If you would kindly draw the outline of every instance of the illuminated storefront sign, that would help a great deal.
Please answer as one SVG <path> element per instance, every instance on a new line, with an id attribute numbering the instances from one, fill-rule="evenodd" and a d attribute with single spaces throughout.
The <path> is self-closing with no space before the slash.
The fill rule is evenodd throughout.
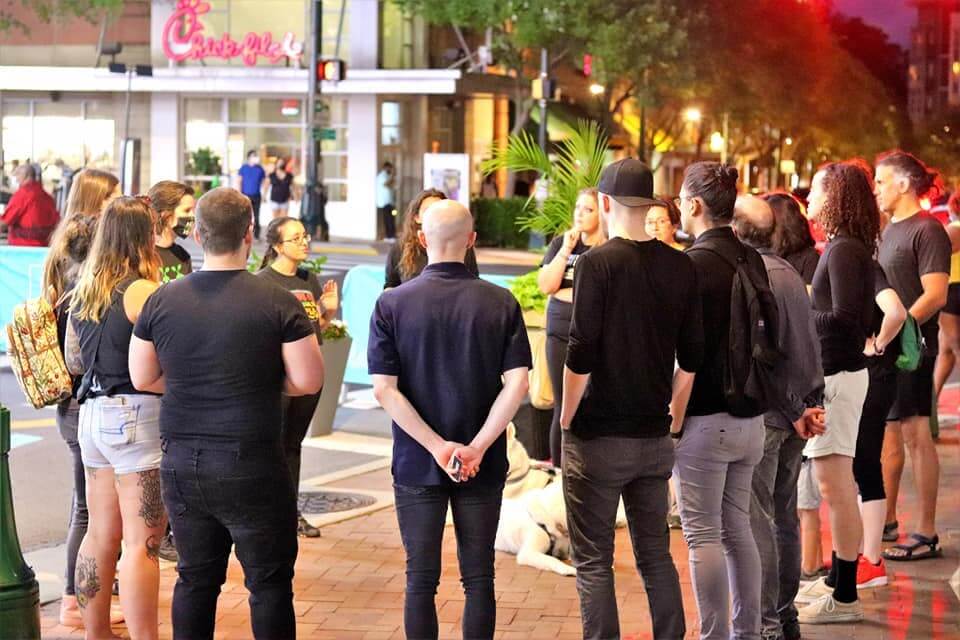
<path id="1" fill-rule="evenodd" d="M 259 33 L 249 32 L 238 41 L 227 32 L 218 37 L 207 35 L 201 17 L 210 11 L 212 5 L 202 0 L 178 0 L 174 11 L 164 25 L 162 39 L 164 53 L 168 59 L 176 62 L 214 58 L 226 60 L 241 58 L 246 66 L 254 66 L 261 57 L 274 64 L 285 58 L 297 62 L 303 56 L 304 44 L 296 40 L 293 32 L 286 32 L 279 41 L 275 41 L 273 35 L 268 32 Z"/>

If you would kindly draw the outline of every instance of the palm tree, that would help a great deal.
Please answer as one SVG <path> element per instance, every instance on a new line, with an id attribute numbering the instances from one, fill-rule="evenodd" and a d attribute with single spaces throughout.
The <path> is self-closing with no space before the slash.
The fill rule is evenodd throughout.
<path id="1" fill-rule="evenodd" d="M 510 136 L 506 145 L 494 148 L 493 157 L 481 163 L 481 171 L 486 175 L 502 169 L 516 172 L 532 170 L 539 172 L 548 185 L 547 198 L 536 208 L 532 194 L 528 202 L 527 212 L 516 220 L 521 229 L 528 229 L 552 237 L 570 228 L 573 212 L 578 194 L 584 188 L 596 186 L 608 152 L 608 139 L 598 123 L 580 119 L 568 138 L 558 143 L 555 157 L 551 158 L 525 130 Z"/>

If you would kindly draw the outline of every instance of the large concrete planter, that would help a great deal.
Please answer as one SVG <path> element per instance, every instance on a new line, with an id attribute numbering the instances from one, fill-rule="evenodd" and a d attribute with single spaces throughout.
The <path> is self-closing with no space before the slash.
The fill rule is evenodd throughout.
<path id="1" fill-rule="evenodd" d="M 324 360 L 325 370 L 324 384 L 318 405 L 310 425 L 309 436 L 315 436 L 328 435 L 332 433 L 333 424 L 341 393 L 346 366 L 353 338 L 348 337 L 325 341 L 321 348 Z"/>

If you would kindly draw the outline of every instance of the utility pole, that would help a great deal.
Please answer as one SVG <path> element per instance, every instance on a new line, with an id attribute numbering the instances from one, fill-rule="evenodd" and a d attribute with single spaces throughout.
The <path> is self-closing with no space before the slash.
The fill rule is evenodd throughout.
<path id="1" fill-rule="evenodd" d="M 540 113 L 539 134 L 539 145 L 545 153 L 547 150 L 547 100 L 549 66 L 548 53 L 547 48 L 541 48 L 541 68 L 539 77 L 541 82 L 542 92 L 539 102 Z"/>
<path id="2" fill-rule="evenodd" d="M 322 183 L 323 176 L 320 133 L 321 124 L 318 110 L 323 108 L 321 98 L 322 84 L 319 77 L 319 67 L 322 51 L 322 0 L 312 0 L 311 23 L 312 44 L 310 48 L 309 89 L 307 104 L 307 119 L 309 138 L 307 142 L 306 187 L 304 197 L 305 219 L 310 234 L 315 235 L 319 225 L 320 240 L 325 241 L 329 240 L 329 227 L 326 221 L 325 210 L 325 201 Z"/>

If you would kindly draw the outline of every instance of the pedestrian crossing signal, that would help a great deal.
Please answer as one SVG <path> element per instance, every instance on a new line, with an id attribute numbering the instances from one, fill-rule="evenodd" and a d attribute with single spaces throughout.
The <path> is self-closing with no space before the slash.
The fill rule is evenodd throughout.
<path id="1" fill-rule="evenodd" d="M 317 79 L 320 81 L 329 81 L 336 82 L 345 79 L 345 64 L 343 60 L 337 59 L 320 60 L 317 65 Z"/>

